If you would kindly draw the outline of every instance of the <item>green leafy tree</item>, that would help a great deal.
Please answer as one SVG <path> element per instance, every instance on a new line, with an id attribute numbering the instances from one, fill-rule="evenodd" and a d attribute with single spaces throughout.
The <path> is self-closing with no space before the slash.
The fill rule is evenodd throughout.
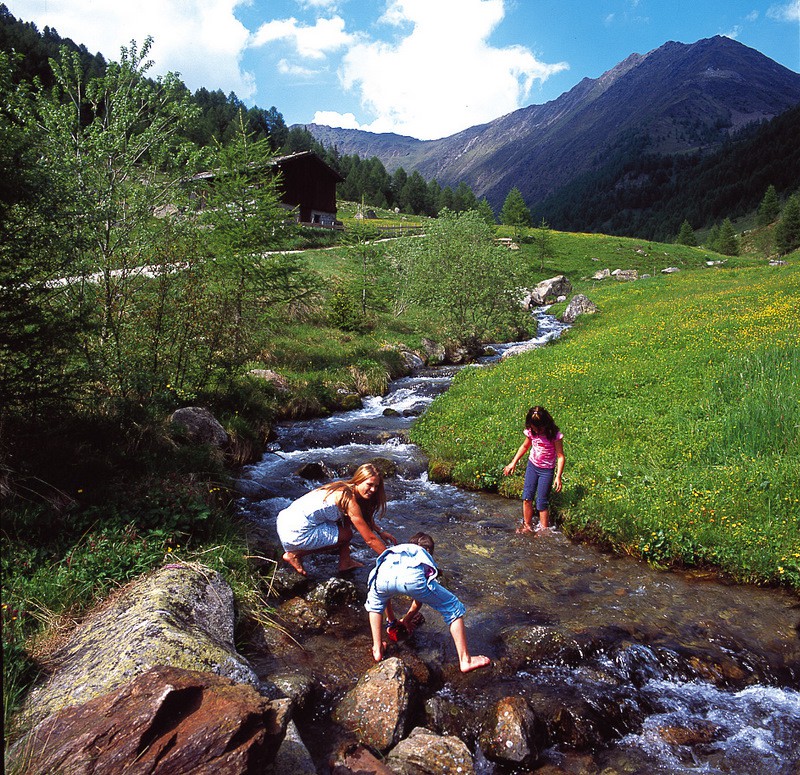
<path id="1" fill-rule="evenodd" d="M 556 255 L 555 247 L 552 233 L 544 217 L 533 233 L 533 243 L 535 256 L 539 259 L 540 271 L 544 270 L 546 261 L 552 261 Z"/>
<path id="2" fill-rule="evenodd" d="M 498 332 L 506 326 L 520 326 L 523 313 L 512 292 L 519 284 L 519 278 L 510 252 L 496 244 L 493 229 L 473 210 L 458 214 L 445 210 L 430 225 L 424 238 L 405 241 L 398 249 L 399 266 L 398 283 L 406 289 L 410 301 L 426 314 L 436 317 L 448 336 L 461 343 L 474 344 L 483 340 L 491 332 Z"/>
<path id="3" fill-rule="evenodd" d="M 775 243 L 778 250 L 781 255 L 785 255 L 800 247 L 800 199 L 797 194 L 790 196 L 785 205 L 780 220 L 777 225 L 775 231 Z"/>
<path id="4" fill-rule="evenodd" d="M 514 186 L 509 192 L 503 204 L 500 214 L 500 223 L 508 226 L 512 226 L 518 234 L 524 229 L 532 226 L 532 219 L 530 211 L 525 202 L 519 189 Z"/>
<path id="5" fill-rule="evenodd" d="M 780 214 L 780 202 L 774 185 L 770 185 L 767 189 L 758 209 L 757 216 L 757 221 L 758 225 L 764 227 L 774 222 Z"/>
<path id="6" fill-rule="evenodd" d="M 201 219 L 208 228 L 208 245 L 214 257 L 214 278 L 220 294 L 219 324 L 216 329 L 220 366 L 229 371 L 241 364 L 254 354 L 256 335 L 282 304 L 300 299 L 311 291 L 315 283 L 297 255 L 277 251 L 295 231 L 295 225 L 280 202 L 280 179 L 273 164 L 273 155 L 267 138 L 254 141 L 248 133 L 240 113 L 237 136 L 227 145 L 218 145 L 214 162 L 214 175 L 205 189 L 206 208 Z"/>
<path id="7" fill-rule="evenodd" d="M 698 244 L 693 230 L 688 220 L 685 220 L 681 226 L 676 240 L 677 244 L 695 247 Z"/>
<path id="8" fill-rule="evenodd" d="M 359 264 L 359 280 L 357 294 L 360 301 L 360 309 L 362 320 L 366 317 L 368 307 L 375 297 L 376 284 L 380 273 L 377 271 L 378 255 L 374 242 L 379 236 L 379 231 L 373 225 L 361 220 L 347 230 L 343 237 L 343 243 L 350 246 Z"/>
<path id="9" fill-rule="evenodd" d="M 83 304 L 86 292 L 93 293 L 98 335 L 87 336 L 82 349 L 97 381 L 112 393 L 127 394 L 139 377 L 131 356 L 140 346 L 140 327 L 135 315 L 136 297 L 146 280 L 146 267 L 154 228 L 158 230 L 157 212 L 167 213 L 181 196 L 183 180 L 195 165 L 194 147 L 182 140 L 182 129 L 192 120 L 195 110 L 181 81 L 172 73 L 154 80 L 144 77 L 152 64 L 147 58 L 152 42 L 149 38 L 139 50 L 134 42 L 122 49 L 120 61 L 110 63 L 102 76 L 86 80 L 80 56 L 63 48 L 59 62 L 51 60 L 55 84 L 51 94 L 40 90 L 36 100 L 41 136 L 41 163 L 47 175 L 60 181 L 69 191 L 73 228 L 80 253 L 65 289 L 75 308 Z"/>
<path id="10" fill-rule="evenodd" d="M 453 209 L 457 212 L 462 212 L 468 210 L 472 210 L 477 208 L 477 199 L 471 188 L 462 180 L 458 185 L 454 193 L 454 205 Z"/>
<path id="11" fill-rule="evenodd" d="M 78 398 L 84 377 L 80 351 L 86 322 L 83 316 L 86 306 L 69 297 L 62 279 L 74 272 L 79 252 L 72 227 L 70 190 L 60 176 L 50 176 L 41 161 L 42 134 L 33 113 L 33 97 L 25 83 L 15 83 L 15 66 L 9 56 L 0 51 L 0 420 L 11 413 L 33 416 L 50 407 L 60 407 Z"/>

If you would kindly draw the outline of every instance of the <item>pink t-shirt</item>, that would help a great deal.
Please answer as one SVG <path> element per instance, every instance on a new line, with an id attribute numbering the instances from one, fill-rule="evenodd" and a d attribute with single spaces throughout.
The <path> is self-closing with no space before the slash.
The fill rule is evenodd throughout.
<path id="1" fill-rule="evenodd" d="M 555 467 L 557 458 L 554 441 L 541 434 L 534 435 L 527 427 L 524 431 L 525 436 L 531 440 L 531 447 L 529 455 L 529 459 L 532 464 L 539 468 L 551 469 Z M 563 439 L 563 433 L 559 431 L 556 436 L 558 440 Z"/>

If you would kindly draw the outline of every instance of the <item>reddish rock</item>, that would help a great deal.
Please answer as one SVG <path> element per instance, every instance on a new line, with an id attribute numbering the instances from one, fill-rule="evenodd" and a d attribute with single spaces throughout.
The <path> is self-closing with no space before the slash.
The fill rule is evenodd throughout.
<path id="1" fill-rule="evenodd" d="M 30 775 L 51 775 L 55 773 L 90 773 L 94 775 L 154 775 L 158 773 L 173 775 L 237 775 L 263 773 L 265 765 L 273 761 L 284 736 L 288 720 L 289 700 L 268 700 L 250 686 L 211 674 L 168 667 L 156 667 L 115 691 L 78 706 L 68 707 L 41 722 L 13 747 L 8 764 Z"/>
<path id="2" fill-rule="evenodd" d="M 384 753 L 402 738 L 407 726 L 413 683 L 409 672 L 400 659 L 394 657 L 385 660 L 369 670 L 345 696 L 334 711 L 334 720 L 344 728 L 353 732 L 362 743 Z"/>

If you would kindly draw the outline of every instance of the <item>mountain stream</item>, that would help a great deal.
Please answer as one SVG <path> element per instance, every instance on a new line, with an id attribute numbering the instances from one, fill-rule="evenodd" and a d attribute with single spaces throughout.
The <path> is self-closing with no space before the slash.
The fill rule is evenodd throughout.
<path id="1" fill-rule="evenodd" d="M 451 382 L 455 367 L 421 371 L 392 383 L 386 396 L 365 398 L 362 409 L 284 425 L 261 461 L 243 471 L 240 481 L 241 510 L 277 542 L 274 515 L 293 499 L 322 482 L 310 482 L 295 473 L 303 463 L 321 463 L 337 477 L 347 477 L 357 465 L 378 458 L 391 461 L 398 473 L 386 479 L 388 510 L 381 524 L 402 541 L 421 529 L 433 535 L 444 583 L 467 605 L 466 625 L 471 653 L 491 656 L 494 666 L 463 676 L 457 671 L 454 647 L 440 616 L 426 610 L 426 622 L 403 647 L 439 673 L 414 724 L 463 738 L 472 751 L 478 773 L 574 772 L 579 773 L 731 773 L 745 775 L 796 775 L 800 770 L 800 600 L 788 591 L 727 584 L 708 574 L 657 571 L 640 562 L 569 541 L 559 530 L 540 537 L 514 534 L 521 519 L 521 502 L 428 481 L 426 457 L 405 438 L 412 422 Z M 297 669 L 314 674 L 328 693 L 328 707 L 371 666 L 367 617 L 360 605 L 356 605 L 274 665 L 264 654 L 263 671 Z M 523 697 L 541 720 L 536 760 L 523 764 L 487 758 L 480 744 L 479 721 L 489 707 L 507 696 Z M 320 709 L 301 732 L 324 773 L 324 740 L 331 723 Z M 498 346 L 498 352 L 539 345 L 559 334 L 562 325 L 543 313 L 536 341 Z M 323 554 L 304 559 L 312 580 L 322 581 L 336 573 L 336 556 Z M 352 555 L 366 564 L 351 577 L 363 598 L 373 553 L 358 539 Z M 569 429 L 565 427 L 565 487 L 569 487 Z"/>

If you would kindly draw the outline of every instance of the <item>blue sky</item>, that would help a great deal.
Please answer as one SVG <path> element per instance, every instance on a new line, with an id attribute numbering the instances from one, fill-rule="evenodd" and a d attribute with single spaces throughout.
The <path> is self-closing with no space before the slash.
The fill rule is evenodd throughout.
<path id="1" fill-rule="evenodd" d="M 553 100 L 586 77 L 596 78 L 632 53 L 644 54 L 670 40 L 689 43 L 716 35 L 727 35 L 796 71 L 800 71 L 800 0 L 379 0 L 83 0 L 3 0 L 15 18 L 49 27 L 109 59 L 117 59 L 121 46 L 153 36 L 154 74 L 177 71 L 191 90 L 203 87 L 236 93 L 247 105 L 276 106 L 288 124 L 313 122 L 434 139 L 489 121 L 521 107 Z"/>

